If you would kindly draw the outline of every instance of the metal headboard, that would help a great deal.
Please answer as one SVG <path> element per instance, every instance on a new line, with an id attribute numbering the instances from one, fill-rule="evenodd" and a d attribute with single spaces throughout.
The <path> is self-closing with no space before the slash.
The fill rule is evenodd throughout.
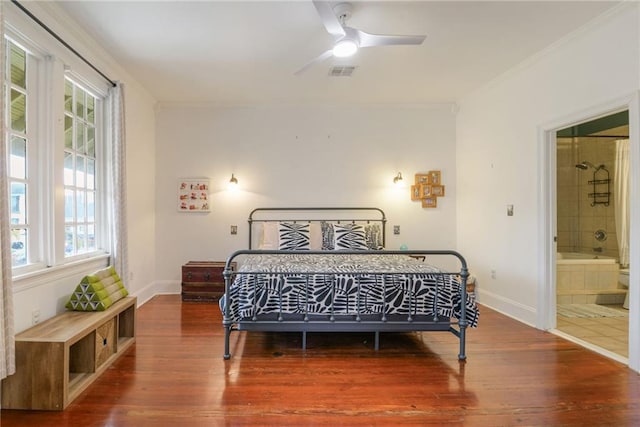
<path id="1" fill-rule="evenodd" d="M 276 222 L 286 221 L 297 222 L 318 222 L 322 221 L 335 222 L 357 222 L 380 223 L 382 230 L 382 238 L 383 246 L 386 245 L 386 215 L 382 209 L 374 207 L 265 207 L 252 210 L 248 218 L 249 228 L 249 249 L 252 249 L 252 241 L 253 223 Z"/>

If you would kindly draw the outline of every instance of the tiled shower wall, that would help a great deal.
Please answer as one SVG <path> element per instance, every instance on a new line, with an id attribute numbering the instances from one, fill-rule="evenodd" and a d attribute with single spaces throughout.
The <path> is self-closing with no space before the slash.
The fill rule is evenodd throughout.
<path id="1" fill-rule="evenodd" d="M 600 137 L 581 137 L 579 138 L 558 138 L 557 143 L 557 222 L 558 238 L 557 247 L 559 252 L 577 252 L 597 255 L 601 254 L 617 258 L 618 254 L 614 212 L 614 180 L 615 139 Z M 574 166 L 583 161 L 588 161 L 597 166 L 603 164 L 609 172 L 611 197 L 609 205 L 599 204 L 592 206 L 593 198 L 588 197 L 589 193 L 593 193 L 593 185 L 587 183 L 594 179 L 594 169 L 580 170 Z M 602 242 L 596 240 L 594 234 L 598 230 L 604 230 L 608 238 Z M 606 191 L 606 185 L 597 187 L 597 192 Z M 607 174 L 600 171 L 596 178 L 604 178 Z M 598 253 L 597 248 L 603 248 Z"/>

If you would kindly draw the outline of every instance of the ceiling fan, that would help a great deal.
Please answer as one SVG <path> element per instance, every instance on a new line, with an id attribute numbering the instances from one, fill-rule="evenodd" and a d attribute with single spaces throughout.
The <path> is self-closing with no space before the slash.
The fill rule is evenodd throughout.
<path id="1" fill-rule="evenodd" d="M 425 35 L 380 35 L 372 34 L 347 26 L 346 21 L 351 17 L 352 7 L 351 3 L 340 3 L 333 7 L 326 1 L 313 0 L 313 3 L 326 29 L 334 38 L 334 46 L 306 64 L 294 73 L 298 75 L 313 65 L 319 63 L 332 56 L 341 57 L 347 57 L 356 53 L 359 48 L 392 45 L 418 45 L 422 44 L 426 37 Z"/>

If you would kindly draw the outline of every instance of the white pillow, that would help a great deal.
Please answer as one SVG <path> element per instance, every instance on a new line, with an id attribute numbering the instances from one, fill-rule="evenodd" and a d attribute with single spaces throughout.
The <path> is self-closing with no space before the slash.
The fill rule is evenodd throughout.
<path id="1" fill-rule="evenodd" d="M 279 240 L 278 223 L 274 222 L 264 222 L 262 225 L 262 231 L 259 242 L 258 249 L 265 250 L 277 250 L 279 247 Z"/>
<path id="2" fill-rule="evenodd" d="M 310 242 L 309 249 L 314 251 L 318 251 L 322 250 L 322 228 L 320 223 L 316 222 L 310 222 Z"/>

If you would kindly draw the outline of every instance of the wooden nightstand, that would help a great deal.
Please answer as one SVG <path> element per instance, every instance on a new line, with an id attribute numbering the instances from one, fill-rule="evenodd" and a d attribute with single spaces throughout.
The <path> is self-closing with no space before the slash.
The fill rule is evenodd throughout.
<path id="1" fill-rule="evenodd" d="M 191 261 L 182 266 L 182 291 L 181 293 L 183 301 L 200 301 L 205 302 L 216 301 L 224 294 L 225 286 L 223 275 L 225 262 L 213 261 Z M 235 261 L 232 265 L 232 270 L 236 269 Z"/>

